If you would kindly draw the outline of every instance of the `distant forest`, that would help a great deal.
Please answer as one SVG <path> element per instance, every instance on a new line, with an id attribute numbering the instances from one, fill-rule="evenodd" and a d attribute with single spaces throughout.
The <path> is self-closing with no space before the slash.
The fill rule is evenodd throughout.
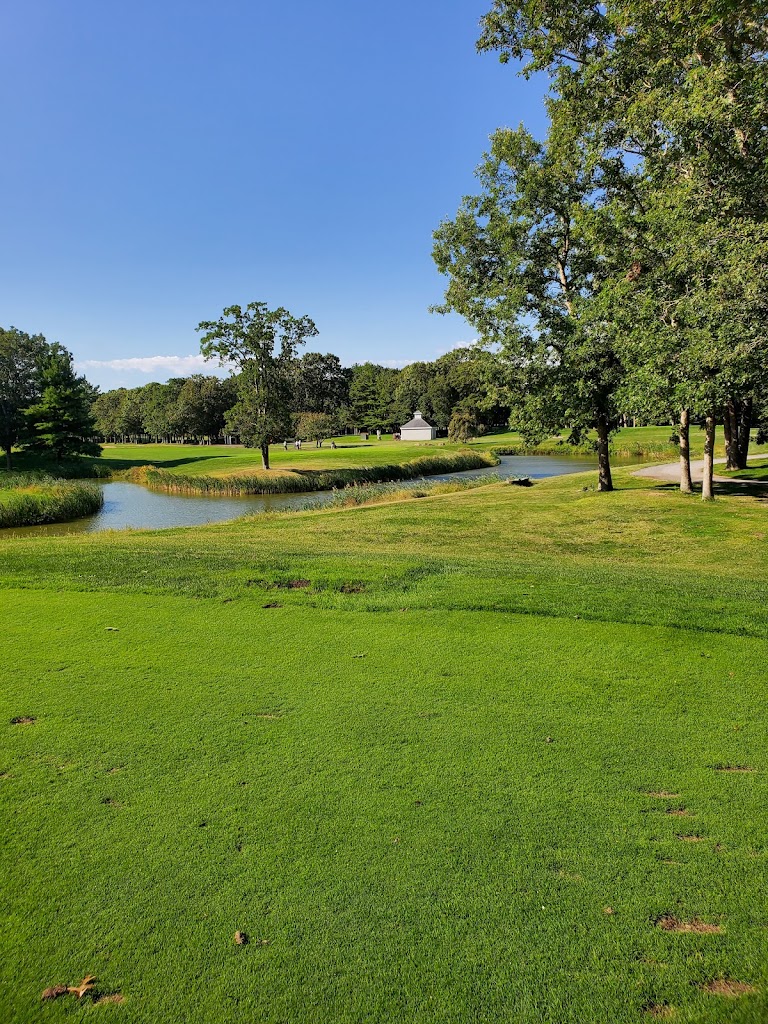
<path id="1" fill-rule="evenodd" d="M 502 382 L 505 376 L 499 355 L 475 346 L 455 349 L 432 362 L 414 362 L 399 370 L 368 362 L 345 368 L 336 355 L 309 352 L 291 362 L 289 386 L 292 435 L 310 439 L 368 430 L 393 431 L 410 419 L 417 408 L 440 432 L 447 432 L 452 420 L 455 428 L 476 433 L 508 424 L 511 408 Z M 129 389 L 121 388 L 98 394 L 93 403 L 92 412 L 99 435 L 106 441 L 215 441 L 237 431 L 228 429 L 228 414 L 237 401 L 237 375 L 225 379 L 199 374 Z"/>

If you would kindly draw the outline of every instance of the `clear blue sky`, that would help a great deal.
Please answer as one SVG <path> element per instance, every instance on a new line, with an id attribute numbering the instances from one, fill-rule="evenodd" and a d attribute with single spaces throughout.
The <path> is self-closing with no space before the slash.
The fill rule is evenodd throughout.
<path id="1" fill-rule="evenodd" d="M 3 158 L 0 162 L 0 324 L 41 333 L 70 347 L 90 379 L 104 387 L 139 384 L 196 368 L 186 357 L 199 351 L 196 323 L 217 317 L 224 306 L 256 299 L 313 317 L 321 331 L 311 348 L 337 353 L 346 364 L 367 359 L 398 365 L 417 358 L 430 359 L 473 336 L 461 318 L 430 315 L 426 307 L 441 298 L 443 284 L 431 261 L 431 232 L 474 186 L 472 174 L 495 127 L 523 122 L 538 135 L 544 131 L 543 82 L 523 80 L 491 56 L 476 55 L 477 22 L 490 0 L 394 0 L 382 5 L 350 0 L 298 0 L 286 5 L 256 0 L 135 0 L 121 4 L 92 0 L 25 0 L 5 8 L 1 65 Z M 140 358 L 142 369 L 94 364 Z M 148 358 L 180 357 L 177 365 Z"/>

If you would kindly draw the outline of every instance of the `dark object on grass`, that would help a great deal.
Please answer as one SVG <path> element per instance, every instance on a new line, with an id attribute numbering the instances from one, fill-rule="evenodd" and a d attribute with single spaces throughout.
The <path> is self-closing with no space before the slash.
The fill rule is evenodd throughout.
<path id="1" fill-rule="evenodd" d="M 11 719 L 11 724 L 16 725 L 24 725 L 33 724 L 37 719 L 33 716 L 19 716 Z"/>
<path id="2" fill-rule="evenodd" d="M 515 486 L 529 487 L 533 486 L 533 481 L 528 477 L 511 477 L 506 479 L 507 484 Z"/>
<path id="3" fill-rule="evenodd" d="M 45 989 L 41 995 L 41 1000 L 52 1000 L 68 993 L 68 987 L 65 985 L 57 985 Z"/>
<path id="4" fill-rule="evenodd" d="M 242 945 L 247 945 L 249 941 L 247 934 L 239 930 L 235 932 L 234 939 L 235 944 Z"/>
<path id="5" fill-rule="evenodd" d="M 78 985 L 73 986 L 61 985 L 57 985 L 44 990 L 41 996 L 41 1000 L 52 1000 L 64 995 L 69 994 L 76 995 L 80 1000 L 86 993 L 91 993 L 96 981 L 96 976 L 86 975 Z"/>

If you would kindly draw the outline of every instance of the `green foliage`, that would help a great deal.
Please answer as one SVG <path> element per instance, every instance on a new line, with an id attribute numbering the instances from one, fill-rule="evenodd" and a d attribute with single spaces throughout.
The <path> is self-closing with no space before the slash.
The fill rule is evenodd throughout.
<path id="1" fill-rule="evenodd" d="M 448 428 L 448 437 L 451 441 L 463 443 L 478 435 L 481 431 L 476 414 L 473 409 L 457 409 L 452 416 Z"/>
<path id="2" fill-rule="evenodd" d="M 251 302 L 244 311 L 238 306 L 227 307 L 217 322 L 200 322 L 196 330 L 204 332 L 200 350 L 209 359 L 218 357 L 222 364 L 234 364 L 241 371 L 237 383 L 238 401 L 228 414 L 227 421 L 228 429 L 239 434 L 245 446 L 260 448 L 265 469 L 269 467 L 268 445 L 288 435 L 290 428 L 290 369 L 297 347 L 318 333 L 314 322 L 307 316 L 295 318 L 283 307 L 271 311 L 263 302 Z"/>
<path id="3" fill-rule="evenodd" d="M 27 425 L 26 410 L 39 396 L 40 390 L 39 370 L 43 358 L 49 347 L 43 335 L 31 336 L 14 327 L 6 329 L 0 327 L 0 447 L 5 451 L 7 468 L 11 468 L 13 447 L 25 433 Z"/>
<path id="4" fill-rule="evenodd" d="M 24 445 L 34 450 L 51 453 L 57 461 L 79 455 L 98 456 L 102 450 L 94 439 L 97 432 L 90 410 L 93 399 L 92 389 L 84 377 L 74 374 L 72 355 L 61 346 L 53 344 L 45 356 L 40 369 L 40 394 L 38 400 L 25 410 L 27 427 Z"/>
<path id="5" fill-rule="evenodd" d="M 333 417 L 325 413 L 311 412 L 303 412 L 294 417 L 295 423 L 294 431 L 295 436 L 304 440 L 316 441 L 323 440 L 334 435 L 335 431 L 335 425 Z"/>

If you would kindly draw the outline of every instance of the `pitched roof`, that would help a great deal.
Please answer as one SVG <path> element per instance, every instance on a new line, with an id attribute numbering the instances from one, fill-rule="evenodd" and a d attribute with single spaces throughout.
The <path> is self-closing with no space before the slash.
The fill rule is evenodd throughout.
<path id="1" fill-rule="evenodd" d="M 415 412 L 414 418 L 401 426 L 401 430 L 408 428 L 432 429 L 432 425 L 423 419 L 419 410 Z"/>

